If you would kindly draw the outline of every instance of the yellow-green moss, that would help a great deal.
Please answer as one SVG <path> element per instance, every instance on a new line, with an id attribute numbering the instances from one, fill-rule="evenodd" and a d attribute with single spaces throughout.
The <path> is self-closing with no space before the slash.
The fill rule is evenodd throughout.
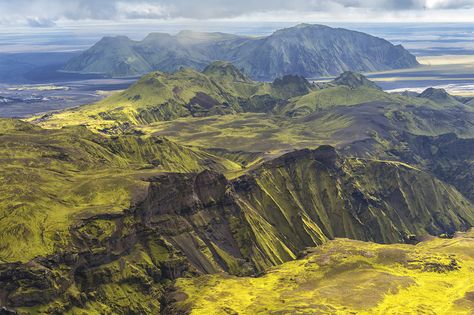
<path id="1" fill-rule="evenodd" d="M 265 275 L 255 278 L 220 275 L 212 275 L 191 279 L 179 279 L 176 284 L 179 290 L 187 295 L 188 299 L 177 304 L 184 308 L 191 308 L 191 315 L 208 314 L 332 314 L 469 314 L 474 310 L 472 298 L 474 287 L 471 280 L 474 276 L 474 234 L 470 233 L 460 234 L 454 239 L 434 239 L 415 245 L 381 245 L 341 239 L 329 242 L 317 248 L 311 250 L 306 258 L 286 263 L 268 270 Z"/>

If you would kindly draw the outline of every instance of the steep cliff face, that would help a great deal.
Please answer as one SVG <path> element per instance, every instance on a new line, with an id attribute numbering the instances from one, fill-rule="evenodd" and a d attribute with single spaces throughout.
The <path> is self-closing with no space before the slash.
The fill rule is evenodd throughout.
<path id="1" fill-rule="evenodd" d="M 406 135 L 401 139 L 407 146 L 400 149 L 390 149 L 390 154 L 395 155 L 411 165 L 418 165 L 430 172 L 442 180 L 452 185 L 472 202 L 474 199 L 474 139 L 470 138 L 462 138 L 453 133 L 450 133 L 435 137 Z"/>
<path id="2" fill-rule="evenodd" d="M 314 150 L 305 150 L 293 152 L 266 163 L 252 172 L 230 182 L 220 175 L 210 172 L 192 175 L 172 174 L 164 175 L 151 184 L 148 196 L 140 211 L 146 223 L 163 232 L 165 238 L 188 257 L 195 267 L 204 272 L 226 271 L 236 273 L 260 272 L 266 268 L 295 258 L 304 248 L 318 245 L 336 237 L 343 237 L 384 243 L 411 242 L 427 234 L 451 234 L 455 231 L 468 229 L 474 222 L 473 205 L 454 189 L 423 172 L 401 163 L 340 158 L 332 147 L 327 146 Z"/>
<path id="3" fill-rule="evenodd" d="M 25 313 L 78 313 L 156 314 L 162 309 L 163 293 L 169 281 L 185 275 L 210 274 L 224 271 L 236 275 L 256 275 L 270 267 L 295 259 L 305 248 L 321 245 L 334 238 L 342 237 L 382 243 L 415 242 L 425 235 L 450 235 L 459 230 L 465 230 L 474 225 L 474 206 L 452 187 L 439 181 L 428 174 L 401 163 L 359 159 L 341 158 L 332 146 L 322 146 L 315 150 L 294 151 L 266 163 L 242 176 L 230 181 L 217 172 L 208 170 L 198 173 L 166 173 L 151 177 L 148 192 L 142 202 L 122 213 L 102 214 L 81 220 L 70 228 L 68 243 L 53 254 L 39 257 L 24 263 L 0 264 L 0 302 L 7 307 Z"/>

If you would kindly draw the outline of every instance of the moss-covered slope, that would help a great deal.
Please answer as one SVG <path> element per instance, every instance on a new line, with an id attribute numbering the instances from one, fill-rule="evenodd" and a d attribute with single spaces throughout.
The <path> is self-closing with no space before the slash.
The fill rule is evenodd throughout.
<path id="1" fill-rule="evenodd" d="M 119 213 L 141 198 L 148 185 L 143 179 L 158 172 L 193 172 L 211 169 L 222 171 L 239 169 L 240 165 L 209 153 L 184 147 L 164 138 L 129 135 L 114 137 L 106 137 L 91 132 L 84 127 L 73 127 L 56 130 L 47 130 L 18 120 L 0 119 L 0 176 L 2 184 L 0 188 L 0 262 L 20 260 L 26 261 L 36 256 L 54 252 L 57 246 L 63 246 L 68 242 L 67 230 L 77 219 L 100 213 Z"/>
<path id="2" fill-rule="evenodd" d="M 69 228 L 65 246 L 57 246 L 54 251 L 23 263 L 5 263 L 0 265 L 0 297 L 2 304 L 26 314 L 47 313 L 80 314 L 84 312 L 101 314 L 109 312 L 120 314 L 155 314 L 169 303 L 163 295 L 170 281 L 182 276 L 225 272 L 242 276 L 259 274 L 269 268 L 295 259 L 307 248 L 321 245 L 336 237 L 342 237 L 386 243 L 405 242 L 416 242 L 430 234 L 452 236 L 455 231 L 469 229 L 474 223 L 474 207 L 454 189 L 423 172 L 400 163 L 340 158 L 332 147 L 322 147 L 316 150 L 305 150 L 287 154 L 264 164 L 247 175 L 229 181 L 222 175 L 209 170 L 199 173 L 166 173 L 152 177 L 146 197 L 126 212 L 102 213 L 75 221 Z M 447 260 L 422 256 L 424 260 L 409 265 L 419 268 L 439 268 L 443 271 L 454 266 Z M 177 281 L 193 299 L 192 280 Z M 321 253 L 332 245 L 323 245 Z M 299 261 L 292 265 L 305 264 Z"/>
<path id="3" fill-rule="evenodd" d="M 208 275 L 196 278 L 182 278 L 177 281 L 175 290 L 168 298 L 170 304 L 167 309 L 168 314 L 240 314 L 244 315 L 263 314 L 360 314 L 368 315 L 427 314 L 449 315 L 454 314 L 471 314 L 474 309 L 474 287 L 471 280 L 474 276 L 474 232 L 458 234 L 454 239 L 431 239 L 416 245 L 381 245 L 344 239 L 338 239 L 306 252 L 304 258 L 269 269 L 263 276 L 255 278 L 224 275 Z"/>

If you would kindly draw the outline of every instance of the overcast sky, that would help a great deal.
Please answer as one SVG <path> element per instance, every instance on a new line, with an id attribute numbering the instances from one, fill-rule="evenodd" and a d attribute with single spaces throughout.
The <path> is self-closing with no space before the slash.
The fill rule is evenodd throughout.
<path id="1" fill-rule="evenodd" d="M 154 21 L 213 20 L 260 21 L 316 22 L 321 21 L 366 22 L 382 22 L 386 21 L 415 22 L 425 21 L 430 22 L 474 22 L 474 0 L 0 0 L 0 24 L 7 25 L 38 27 L 50 27 L 63 24 L 81 24 L 94 23 L 98 21 L 114 23 L 131 23 L 146 20 Z"/>

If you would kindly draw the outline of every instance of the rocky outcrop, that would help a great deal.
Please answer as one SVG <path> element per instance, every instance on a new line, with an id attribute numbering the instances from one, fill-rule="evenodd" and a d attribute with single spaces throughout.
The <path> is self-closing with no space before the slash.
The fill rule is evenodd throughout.
<path id="1" fill-rule="evenodd" d="M 37 258 L 27 263 L 12 263 L 0 265 L 0 304 L 12 309 L 21 308 L 21 314 L 37 313 L 60 314 L 72 309 L 94 309 L 94 313 L 135 314 L 155 314 L 160 312 L 160 301 L 167 281 L 195 272 L 183 256 L 178 253 L 154 231 L 135 222 L 133 214 L 126 211 L 123 215 L 103 215 L 87 219 L 71 229 L 71 240 L 66 248 L 51 256 Z"/>

